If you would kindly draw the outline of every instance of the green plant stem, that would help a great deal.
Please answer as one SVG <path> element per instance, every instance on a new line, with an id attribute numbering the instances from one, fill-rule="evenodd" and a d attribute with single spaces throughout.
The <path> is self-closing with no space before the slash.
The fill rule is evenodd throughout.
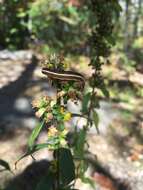
<path id="1" fill-rule="evenodd" d="M 61 189 L 60 188 L 60 161 L 59 163 L 60 156 L 60 152 L 58 147 L 57 152 L 56 158 L 57 156 L 56 160 L 57 158 L 57 190 Z"/>
<path id="2" fill-rule="evenodd" d="M 86 127 L 88 128 L 88 124 L 89 126 L 91 112 L 93 108 L 93 99 L 95 87 L 93 87 L 92 90 L 90 103 L 88 112 L 87 117 L 87 123 Z"/>
<path id="3" fill-rule="evenodd" d="M 56 172 L 56 177 L 55 182 L 53 186 L 53 190 L 59 190 L 60 188 L 60 168 L 59 161 L 60 153 L 59 148 L 58 148 L 55 155 L 56 167 L 57 165 Z"/>

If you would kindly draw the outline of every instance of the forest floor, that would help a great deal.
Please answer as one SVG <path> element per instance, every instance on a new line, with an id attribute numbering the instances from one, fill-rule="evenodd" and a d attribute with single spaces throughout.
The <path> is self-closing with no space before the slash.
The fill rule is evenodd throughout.
<path id="1" fill-rule="evenodd" d="M 97 168 L 97 171 L 92 172 L 92 176 L 97 184 L 95 189 L 102 190 L 142 190 L 143 184 L 143 118 L 142 109 L 143 101 L 141 97 L 136 93 L 130 91 L 129 86 L 130 81 L 135 84 L 135 89 L 139 89 L 141 85 L 141 81 L 142 74 L 135 72 L 131 75 L 122 69 L 118 68 L 114 64 L 104 68 L 104 76 L 116 81 L 125 81 L 125 85 L 120 88 L 115 88 L 118 83 L 116 85 L 108 84 L 111 90 L 111 99 L 101 102 L 101 108 L 99 111 L 100 121 L 99 128 L 101 132 L 98 136 L 96 131 L 92 131 L 88 134 L 89 152 L 97 158 L 102 168 Z M 0 184 L 2 187 L 11 184 L 19 183 L 20 190 L 32 190 L 34 179 L 40 178 L 41 174 L 37 172 L 33 167 L 28 174 L 24 173 L 25 168 L 30 165 L 33 161 L 31 157 L 28 157 L 19 162 L 17 166 L 17 170 L 15 170 L 15 162 L 26 150 L 27 141 L 32 129 L 35 125 L 37 121 L 35 117 L 30 103 L 34 97 L 40 95 L 41 92 L 48 91 L 52 94 L 54 92 L 48 84 L 46 79 L 42 75 L 39 67 L 37 67 L 32 77 L 29 81 L 24 89 L 17 96 L 13 105 L 16 111 L 2 117 L 0 123 L 0 141 L 1 145 L 0 152 L 0 158 L 8 161 L 15 175 L 15 176 L 7 171 L 0 173 Z M 77 61 L 81 65 L 72 64 L 73 60 L 67 57 L 67 61 L 71 60 L 71 67 L 84 73 L 88 77 L 92 72 L 92 70 L 87 70 L 84 65 L 90 61 L 85 57 L 80 57 Z M 38 162 L 43 159 L 49 160 L 52 159 L 51 152 L 45 151 L 38 152 L 34 156 Z M 81 184 L 78 180 L 77 185 L 81 190 L 89 190 L 91 187 Z M 46 133 L 42 132 L 41 136 L 39 137 L 39 141 L 43 141 L 46 137 Z M 138 76 L 133 81 L 133 75 Z M 91 174 L 90 170 L 88 174 Z M 126 86 L 126 81 L 128 82 Z M 29 180 L 27 184 L 27 179 Z"/>

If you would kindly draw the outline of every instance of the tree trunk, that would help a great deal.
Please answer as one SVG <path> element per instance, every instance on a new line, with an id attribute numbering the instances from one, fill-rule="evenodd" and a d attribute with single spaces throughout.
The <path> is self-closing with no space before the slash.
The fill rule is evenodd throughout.
<path id="1" fill-rule="evenodd" d="M 130 16 L 130 12 L 129 8 L 131 3 L 131 0 L 126 0 L 125 9 L 125 19 L 124 34 L 124 49 L 127 53 L 128 52 L 129 44 L 129 38 L 130 34 L 129 36 L 129 30 Z"/>
<path id="2" fill-rule="evenodd" d="M 139 20 L 141 13 L 142 4 L 142 0 L 138 0 L 138 5 L 135 15 L 133 25 L 133 41 L 137 36 L 138 38 L 138 28 Z"/>

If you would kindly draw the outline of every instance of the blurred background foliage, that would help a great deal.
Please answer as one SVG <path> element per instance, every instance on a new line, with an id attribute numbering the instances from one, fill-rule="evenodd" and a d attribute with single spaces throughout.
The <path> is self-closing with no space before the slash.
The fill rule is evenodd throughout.
<path id="1" fill-rule="evenodd" d="M 28 1 L 22 0 L 5 0 L 0 2 L 0 32 L 1 36 L 0 41 L 0 46 L 2 50 L 2 48 L 17 49 L 21 49 L 26 47 L 28 42 L 29 32 L 29 28 L 28 30 L 29 25 L 28 12 L 29 8 L 28 7 Z"/>
<path id="2" fill-rule="evenodd" d="M 61 49 L 66 51 L 68 47 L 68 51 L 74 47 L 83 45 L 86 39 L 87 32 L 89 28 L 88 25 L 89 16 L 90 12 L 88 11 L 86 6 L 82 7 L 78 10 L 77 7 L 69 6 L 68 1 L 62 0 L 59 1 L 55 0 L 52 1 L 48 0 L 40 0 L 42 1 L 37 1 L 32 4 L 31 3 L 31 7 L 29 11 L 29 15 L 31 19 L 33 24 L 32 28 L 33 36 L 34 39 L 44 43 L 44 50 L 49 50 L 49 48 L 53 48 L 58 50 Z"/>
<path id="3" fill-rule="evenodd" d="M 76 50 L 80 47 L 80 49 L 87 49 L 87 37 L 90 32 L 91 25 L 96 24 L 96 18 L 92 18 L 91 11 L 88 10 L 87 5 L 89 1 L 79 0 L 29 0 L 0 0 L 0 34 L 1 32 L 0 45 L 1 49 L 5 48 L 14 49 L 21 49 L 31 47 L 35 47 L 39 45 L 44 51 L 49 51 L 49 49 L 60 50 L 67 51 L 67 47 L 69 51 Z M 143 32 L 143 21 L 142 0 L 119 0 L 122 7 L 122 12 L 120 16 L 120 22 L 117 23 L 115 30 L 117 44 L 116 49 L 125 51 L 128 56 L 140 63 L 142 54 L 143 38 L 142 36 Z M 118 15 L 112 15 L 116 23 L 116 16 Z"/>
<path id="4" fill-rule="evenodd" d="M 86 6 L 81 7 L 78 9 L 77 7 L 71 6 L 70 1 L 64 0 L 52 0 L 54 1 L 48 0 L 26 1 L 18 0 L 13 0 L 9 1 L 5 1 L 1 2 L 0 7 L 0 31 L 3 36 L 0 43 L 2 48 L 18 49 L 27 48 L 33 41 L 35 45 L 39 45 L 45 51 L 49 51 L 49 48 L 57 50 L 61 49 L 66 50 L 66 48 L 72 48 L 72 46 L 81 45 L 83 44 L 86 38 L 87 32 L 89 29 L 89 16 L 90 12 L 88 11 Z"/>
<path id="5" fill-rule="evenodd" d="M 91 34 L 91 28 L 93 29 L 96 24 L 96 18 L 93 17 L 91 10 L 88 9 L 90 0 L 0 0 L 0 50 L 8 49 L 13 51 L 23 49 L 32 49 L 39 57 L 43 54 L 49 54 L 53 52 L 60 52 L 64 53 L 65 59 L 71 68 L 76 70 L 84 74 L 88 79 L 92 72 L 88 66 L 90 55 L 89 37 Z M 113 20 L 116 24 L 114 30 L 114 39 L 111 38 L 107 40 L 113 43 L 115 38 L 116 44 L 112 50 L 110 57 L 110 63 L 104 65 L 102 70 L 105 81 L 106 84 L 110 93 L 110 99 L 103 99 L 103 96 L 100 92 L 96 95 L 109 104 L 113 102 L 116 104 L 116 108 L 121 111 L 124 120 L 122 122 L 122 117 L 113 123 L 114 128 L 110 126 L 112 129 L 116 129 L 118 134 L 120 135 L 120 129 L 126 128 L 129 132 L 129 138 L 134 147 L 135 142 L 132 141 L 133 133 L 137 135 L 137 141 L 142 138 L 143 122 L 143 115 L 142 111 L 143 99 L 143 0 L 118 0 L 121 6 L 118 6 L 115 0 L 112 0 L 116 9 L 121 10 L 120 17 L 113 12 Z M 107 110 L 103 116 L 103 121 L 109 114 Z M 30 86 L 30 90 L 32 98 L 34 94 Z M 118 141 L 116 137 L 114 141 Z M 128 143 L 128 140 L 124 140 Z M 40 85 L 41 90 L 41 82 Z"/>
<path id="6" fill-rule="evenodd" d="M 13 50 L 20 49 L 26 49 L 31 48 L 40 53 L 61 52 L 72 55 L 72 58 L 80 55 L 89 56 L 90 48 L 88 44 L 88 41 L 91 30 L 96 24 L 96 18 L 92 18 L 92 12 L 88 8 L 88 3 L 91 1 L 79 0 L 29 0 L 0 0 L 0 32 L 1 36 L 0 41 L 0 48 Z M 135 71 L 143 72 L 143 68 L 142 64 L 143 60 L 143 15 L 142 0 L 119 0 L 121 7 L 113 1 L 117 9 L 122 9 L 119 22 L 117 20 L 118 15 L 113 14 L 113 19 L 115 23 L 117 23 L 114 29 L 114 37 L 116 40 L 116 46 L 112 49 L 111 60 L 112 64 L 116 63 L 117 67 L 124 70 L 128 73 Z M 111 79 L 113 70 L 108 69 L 108 78 Z M 111 41 L 114 43 L 114 39 L 108 39 Z"/>

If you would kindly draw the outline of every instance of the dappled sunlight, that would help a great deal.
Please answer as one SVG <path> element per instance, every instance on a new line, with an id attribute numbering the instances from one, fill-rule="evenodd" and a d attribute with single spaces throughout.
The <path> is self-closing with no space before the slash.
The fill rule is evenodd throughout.
<path id="1" fill-rule="evenodd" d="M 91 1 L 79 0 L 54 0 L 18 1 L 12 0 L 8 2 L 1 0 L 0 5 L 0 101 L 0 190 L 78 190 L 143 190 L 143 184 L 143 35 L 143 0 L 122 1 L 102 0 Z M 47 186 L 40 187 L 43 181 Z M 15 162 L 20 158 L 18 162 L 15 169 Z"/>

